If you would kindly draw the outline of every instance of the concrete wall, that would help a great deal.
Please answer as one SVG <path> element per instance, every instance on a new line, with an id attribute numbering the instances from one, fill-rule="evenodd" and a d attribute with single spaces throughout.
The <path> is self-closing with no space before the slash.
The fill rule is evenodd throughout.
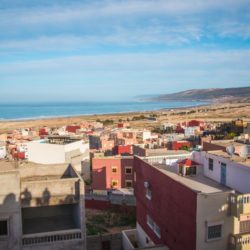
<path id="1" fill-rule="evenodd" d="M 22 225 L 21 218 L 21 209 L 19 200 L 20 188 L 20 180 L 18 172 L 13 171 L 13 172 L 0 173 L 0 187 L 1 185 L 0 194 L 0 220 L 8 220 L 8 236 L 2 236 L 0 240 L 0 249 L 13 250 L 19 250 L 21 247 Z"/>
<path id="2" fill-rule="evenodd" d="M 7 250 L 18 250 L 23 249 L 27 250 L 40 249 L 74 249 L 78 250 L 86 249 L 85 245 L 86 243 L 85 223 L 84 184 L 80 176 L 75 172 L 73 168 L 69 168 L 66 166 L 57 166 L 53 169 L 52 165 L 46 166 L 42 166 L 30 164 L 26 166 L 22 166 L 16 170 L 0 173 L 0 183 L 1 187 L 0 192 L 0 220 L 8 220 L 8 235 L 0 238 L 0 249 Z M 78 178 L 72 179 L 59 179 L 51 181 L 46 180 L 44 181 L 35 181 L 22 183 L 22 191 L 25 191 L 25 187 L 30 190 L 31 196 L 40 196 L 46 188 L 50 191 L 50 195 L 60 195 L 64 194 L 68 196 L 72 190 L 79 195 L 79 201 L 74 207 L 78 207 L 74 211 L 75 220 L 79 222 L 82 238 L 83 239 L 65 240 L 62 242 L 53 242 L 41 244 L 36 244 L 33 246 L 22 246 L 22 236 L 23 238 L 22 226 L 20 197 L 21 189 L 21 183 L 20 176 L 25 178 L 35 176 L 58 175 L 62 175 L 65 173 L 66 175 L 75 173 L 73 174 Z M 40 217 L 48 215 L 47 211 L 43 214 L 44 211 L 38 209 L 36 215 Z M 67 185 L 67 182 L 73 182 L 74 185 Z"/>
<path id="3" fill-rule="evenodd" d="M 64 174 L 70 175 L 69 168 L 67 164 L 53 165 L 41 165 L 37 164 L 23 163 L 24 164 L 20 165 L 20 169 L 19 174 L 20 172 L 20 178 L 25 178 L 34 176 L 38 177 L 39 176 L 44 177 L 45 175 L 50 176 L 61 176 L 66 175 Z"/>
<path id="4" fill-rule="evenodd" d="M 221 192 L 223 193 L 205 194 L 198 194 L 197 199 L 197 226 L 196 230 L 197 234 L 196 241 L 196 249 L 198 250 L 202 249 L 203 250 L 210 250 L 214 249 L 227 250 L 228 248 L 228 242 L 229 236 L 233 231 L 234 226 L 233 221 L 233 217 L 227 215 L 229 214 L 228 199 L 230 192 Z M 222 238 L 213 240 L 207 240 L 207 227 L 210 223 L 210 225 L 222 224 Z"/>
<path id="5" fill-rule="evenodd" d="M 96 236 L 88 236 L 87 239 L 87 249 L 92 250 L 102 250 L 104 245 L 105 244 L 110 245 L 110 250 L 122 250 L 122 237 L 121 233 L 117 233 L 119 234 L 108 234 Z M 105 242 L 109 242 L 110 243 L 105 243 Z"/>
<path id="6" fill-rule="evenodd" d="M 78 179 L 76 178 L 70 179 L 72 178 L 68 178 L 64 179 L 58 179 L 39 181 L 32 181 L 22 182 L 21 185 L 21 198 L 30 197 L 30 202 L 29 206 L 37 206 L 45 204 L 43 205 L 48 205 L 52 203 L 52 200 L 54 196 L 58 196 L 58 203 L 62 203 L 70 196 L 75 196 L 77 192 Z M 60 196 L 61 198 L 63 200 L 60 200 Z"/>

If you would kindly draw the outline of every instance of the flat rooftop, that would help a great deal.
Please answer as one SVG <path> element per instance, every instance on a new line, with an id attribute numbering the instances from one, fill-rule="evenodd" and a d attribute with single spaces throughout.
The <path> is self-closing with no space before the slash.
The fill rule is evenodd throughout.
<path id="1" fill-rule="evenodd" d="M 235 140 L 213 140 L 212 139 L 211 144 L 213 144 L 226 147 L 231 145 L 236 146 L 242 146 L 245 144 L 238 142 L 233 141 Z"/>
<path id="2" fill-rule="evenodd" d="M 54 144 L 61 145 L 65 145 L 81 140 L 78 138 L 74 138 L 66 136 L 49 136 L 47 140 L 46 139 L 44 143 Z"/>
<path id="3" fill-rule="evenodd" d="M 16 170 L 18 169 L 18 163 L 15 161 L 11 161 L 4 159 L 2 160 L 0 160 L 0 172 L 6 172 Z"/>
<path id="4" fill-rule="evenodd" d="M 192 190 L 196 192 L 200 192 L 202 193 L 209 194 L 221 192 L 228 192 L 233 190 L 231 189 L 226 187 L 206 177 L 201 174 L 198 174 L 194 176 L 184 176 L 178 175 L 175 171 L 175 167 L 168 166 L 163 164 L 152 164 L 152 166 L 156 168 L 160 171 L 168 176 L 172 179 L 186 186 Z"/>
<path id="5" fill-rule="evenodd" d="M 213 155 L 222 157 L 227 159 L 233 162 L 235 162 L 241 164 L 245 166 L 250 167 L 250 159 L 249 157 L 246 159 L 237 155 L 232 155 L 232 156 L 225 152 L 221 150 L 213 150 L 215 151 L 210 151 L 206 153 L 211 154 Z"/>
<path id="6" fill-rule="evenodd" d="M 147 158 L 160 156 L 173 157 L 174 157 L 182 155 L 187 155 L 191 154 L 191 152 L 184 150 L 165 150 L 161 152 L 162 151 L 157 151 L 157 149 L 151 149 L 156 153 L 151 154 L 151 152 L 150 150 L 150 154 L 147 156 L 144 157 Z"/>

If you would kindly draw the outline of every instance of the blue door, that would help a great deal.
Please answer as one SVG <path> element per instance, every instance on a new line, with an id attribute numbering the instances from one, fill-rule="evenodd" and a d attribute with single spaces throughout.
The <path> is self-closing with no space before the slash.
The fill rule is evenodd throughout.
<path id="1" fill-rule="evenodd" d="M 220 181 L 222 185 L 226 185 L 226 164 L 225 163 L 221 163 L 221 172 Z"/>

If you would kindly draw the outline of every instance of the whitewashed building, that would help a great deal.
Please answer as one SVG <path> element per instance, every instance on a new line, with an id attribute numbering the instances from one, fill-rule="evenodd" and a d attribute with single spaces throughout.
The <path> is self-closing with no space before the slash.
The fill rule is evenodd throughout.
<path id="1" fill-rule="evenodd" d="M 89 143 L 82 140 L 77 139 L 73 139 L 69 137 L 63 136 L 65 137 L 59 136 L 54 136 L 47 139 L 35 141 L 28 143 L 28 160 L 32 162 L 43 164 L 57 164 L 68 163 L 72 164 L 79 173 L 83 173 L 83 162 L 89 161 Z"/>

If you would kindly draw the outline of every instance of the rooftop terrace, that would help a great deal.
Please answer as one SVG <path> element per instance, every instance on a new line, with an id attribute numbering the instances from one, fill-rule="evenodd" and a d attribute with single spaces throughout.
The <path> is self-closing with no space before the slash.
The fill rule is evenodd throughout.
<path id="1" fill-rule="evenodd" d="M 213 155 L 222 157 L 231 161 L 241 164 L 245 166 L 250 167 L 250 161 L 249 156 L 247 159 L 234 154 L 235 155 L 230 155 L 227 153 L 221 150 L 215 150 L 213 151 L 209 151 L 208 153 Z"/>
<path id="2" fill-rule="evenodd" d="M 199 174 L 191 176 L 182 176 L 177 174 L 175 168 L 176 167 L 166 165 L 164 164 L 160 164 L 154 163 L 152 166 L 156 168 L 160 171 L 168 176 L 174 180 L 186 186 L 192 190 L 196 192 L 200 192 L 202 193 L 209 194 L 221 192 L 228 192 L 233 190 L 231 189 L 230 189 L 206 177 L 201 174 Z"/>

